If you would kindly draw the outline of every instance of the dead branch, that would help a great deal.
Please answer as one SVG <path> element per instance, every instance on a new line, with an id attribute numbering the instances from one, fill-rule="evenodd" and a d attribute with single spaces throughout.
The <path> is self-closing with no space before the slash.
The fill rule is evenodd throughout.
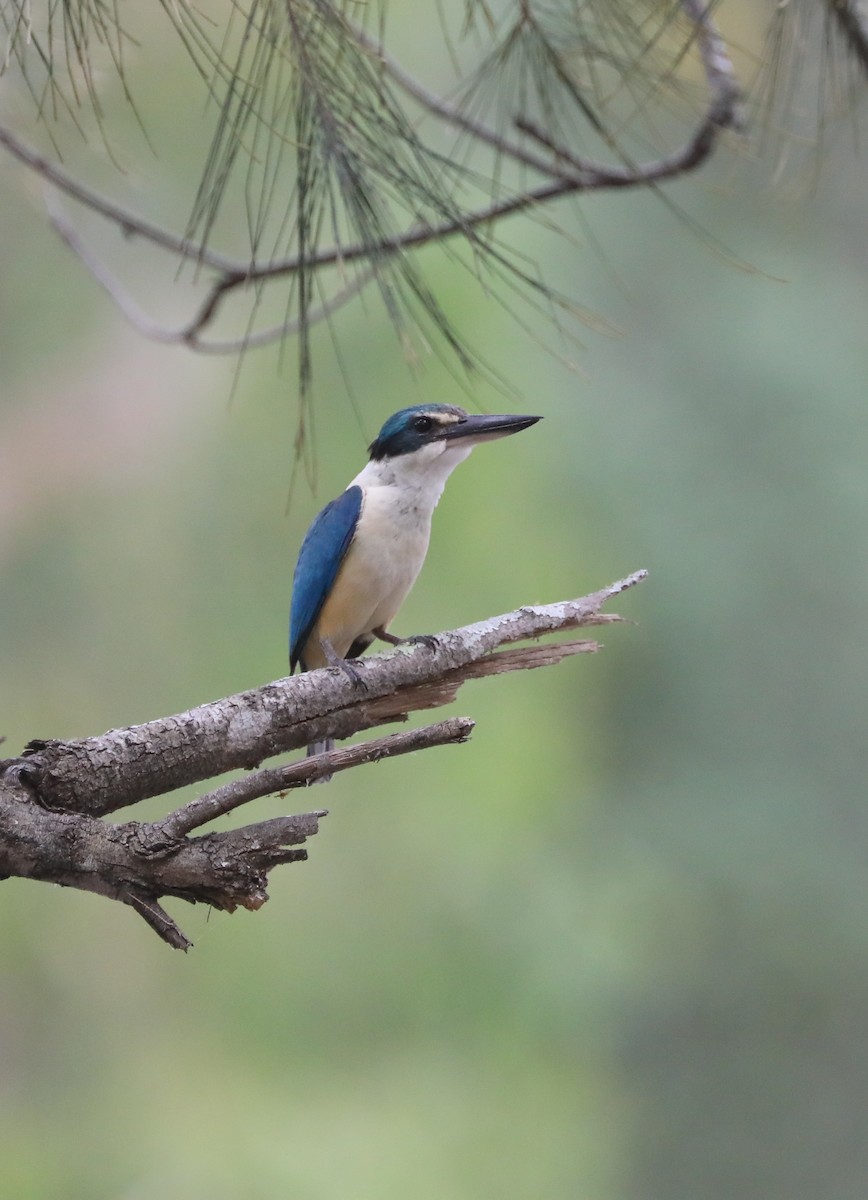
<path id="1" fill-rule="evenodd" d="M 329 736 L 340 738 L 451 701 L 466 679 L 550 665 L 574 654 L 597 650 L 597 643 L 584 639 L 514 646 L 556 632 L 620 621 L 619 617 L 599 611 L 606 602 L 647 577 L 642 570 L 583 599 L 527 607 L 438 635 L 434 646 L 420 645 L 361 660 L 364 686 L 360 689 L 342 670 L 331 668 L 284 679 L 165 718 L 75 742 L 34 740 L 19 757 L 0 761 L 0 877 L 20 876 L 92 891 L 131 905 L 170 946 L 186 949 L 190 943 L 158 901 L 166 895 L 231 911 L 240 906 L 255 910 L 265 902 L 268 873 L 274 866 L 307 858 L 301 843 L 317 832 L 322 811 L 277 818 L 228 831 L 190 837 L 191 831 L 257 797 L 301 787 L 323 776 L 399 754 L 467 741 L 474 723 L 468 718 L 456 718 L 264 770 L 220 786 L 153 823 L 112 823 L 100 818 L 150 797 L 239 768 L 255 768 L 266 759 Z"/>
<path id="2" fill-rule="evenodd" d="M 306 786 L 336 773 L 365 763 L 378 762 L 385 758 L 441 745 L 467 741 L 475 723 L 468 718 L 458 717 L 429 726 L 310 756 L 282 767 L 263 770 L 230 782 L 190 802 L 148 828 L 151 848 L 155 845 L 158 837 L 162 844 L 171 845 L 196 828 L 257 798 Z"/>

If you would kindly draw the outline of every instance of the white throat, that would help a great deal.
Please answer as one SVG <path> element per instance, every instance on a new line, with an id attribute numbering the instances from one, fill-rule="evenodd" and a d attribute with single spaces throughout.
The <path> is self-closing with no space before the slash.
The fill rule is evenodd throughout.
<path id="1" fill-rule="evenodd" d="M 408 504 L 430 514 L 438 503 L 450 474 L 458 464 L 468 457 L 474 445 L 463 442 L 434 442 L 410 454 L 370 461 L 351 482 L 365 489 L 383 487 L 395 488 L 403 494 Z"/>

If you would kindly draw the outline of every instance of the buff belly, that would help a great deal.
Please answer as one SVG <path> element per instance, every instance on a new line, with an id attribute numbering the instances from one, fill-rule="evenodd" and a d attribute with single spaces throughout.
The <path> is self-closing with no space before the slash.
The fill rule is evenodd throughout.
<path id="1" fill-rule="evenodd" d="M 325 637 L 339 656 L 344 658 L 357 638 L 373 640 L 374 629 L 386 628 L 398 611 L 417 578 L 427 551 L 430 532 L 430 515 L 402 506 L 400 494 L 392 487 L 366 489 L 355 535 L 327 599 L 304 647 L 303 657 L 307 670 L 328 665 L 320 640 Z"/>

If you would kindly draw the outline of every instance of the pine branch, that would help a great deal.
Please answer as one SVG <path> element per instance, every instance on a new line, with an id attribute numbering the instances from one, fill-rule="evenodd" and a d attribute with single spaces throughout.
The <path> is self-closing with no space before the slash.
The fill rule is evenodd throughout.
<path id="1" fill-rule="evenodd" d="M 215 77 L 227 89 L 208 165 L 186 236 L 178 236 L 96 193 L 1 126 L 0 144 L 48 183 L 115 224 L 125 236 L 136 236 L 196 267 L 204 290 L 196 310 L 180 328 L 167 328 L 143 313 L 53 203 L 51 218 L 62 237 L 128 319 L 146 337 L 211 353 L 234 353 L 293 335 L 300 336 L 302 384 L 306 386 L 310 368 L 309 329 L 373 283 L 404 345 L 407 327 L 427 328 L 467 368 L 476 361 L 419 272 L 413 252 L 433 243 L 463 242 L 470 248 L 472 269 L 495 271 L 527 296 L 540 292 L 557 304 L 561 299 L 527 274 L 495 241 L 495 230 L 511 215 L 536 212 L 559 199 L 603 190 L 658 187 L 661 182 L 696 169 L 715 151 L 721 131 L 739 126 L 739 93 L 725 46 L 702 0 L 682 0 L 676 7 L 685 19 L 682 54 L 696 42 L 709 96 L 706 110 L 682 146 L 659 158 L 636 162 L 604 129 L 601 117 L 567 71 L 568 54 L 546 41 L 546 28 L 528 2 L 516 7 L 517 30 L 528 23 L 565 105 L 577 106 L 617 157 L 612 164 L 587 159 L 559 135 L 561 124 L 553 97 L 542 96 L 542 115 L 514 111 L 511 125 L 525 140 L 511 139 L 418 84 L 370 35 L 350 23 L 338 5 L 290 0 L 282 17 L 278 6 L 264 4 L 262 17 L 250 10 L 237 63 L 223 62 Z M 251 126 L 251 158 L 262 157 L 263 197 L 252 221 L 250 259 L 230 258 L 211 249 L 209 240 L 230 174 L 244 155 L 244 131 Z M 403 92 L 436 118 L 462 131 L 469 143 L 494 151 L 498 165 L 486 182 L 424 144 L 392 92 Z M 255 314 L 265 288 L 285 287 L 287 319 L 265 330 L 248 326 L 241 336 L 217 339 L 212 333 L 229 297 L 241 296 Z M 255 111 L 256 94 L 295 97 L 278 106 L 285 122 L 293 112 L 304 129 L 272 127 L 277 117 Z M 613 7 L 611 17 L 621 35 L 641 43 L 645 27 L 627 4 Z M 503 161 L 537 174 L 536 182 L 511 191 L 499 180 Z M 284 232 L 267 253 L 262 242 L 276 196 L 287 206 L 277 223 Z M 489 199 L 474 206 L 459 200 L 465 184 L 484 183 Z M 245 65 L 261 73 L 260 88 L 232 76 Z M 584 9 L 559 19 L 576 22 L 571 35 L 581 44 Z M 313 279 L 328 281 L 319 304 L 312 303 Z M 287 145 L 296 145 L 296 162 L 284 161 Z M 288 70 L 288 91 L 280 82 Z M 547 153 L 531 152 L 529 142 Z"/>

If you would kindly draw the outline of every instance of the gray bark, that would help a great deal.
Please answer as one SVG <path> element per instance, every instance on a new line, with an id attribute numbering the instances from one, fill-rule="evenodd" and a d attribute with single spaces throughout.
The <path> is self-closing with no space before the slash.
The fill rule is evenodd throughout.
<path id="1" fill-rule="evenodd" d="M 419 645 L 362 660 L 363 688 L 335 667 L 281 680 L 165 718 L 76 741 L 33 740 L 19 757 L 0 761 L 0 877 L 21 876 L 94 891 L 129 904 L 171 945 L 186 949 L 190 943 L 159 903 L 159 897 L 173 896 L 223 909 L 258 908 L 267 898 L 267 875 L 274 866 L 307 858 L 301 843 L 317 832 L 323 810 L 279 818 L 224 832 L 189 837 L 192 830 L 258 796 L 304 786 L 334 772 L 393 755 L 468 740 L 473 721 L 456 718 L 255 773 L 202 796 L 155 823 L 110 823 L 102 817 L 151 797 L 240 768 L 256 769 L 264 760 L 327 737 L 339 738 L 449 702 L 466 679 L 553 664 L 572 654 L 597 650 L 596 641 L 577 639 L 516 647 L 512 644 L 552 633 L 621 620 L 600 611 L 605 602 L 646 578 L 642 570 L 590 596 L 545 606 L 532 606 L 438 635 L 434 646 Z"/>

